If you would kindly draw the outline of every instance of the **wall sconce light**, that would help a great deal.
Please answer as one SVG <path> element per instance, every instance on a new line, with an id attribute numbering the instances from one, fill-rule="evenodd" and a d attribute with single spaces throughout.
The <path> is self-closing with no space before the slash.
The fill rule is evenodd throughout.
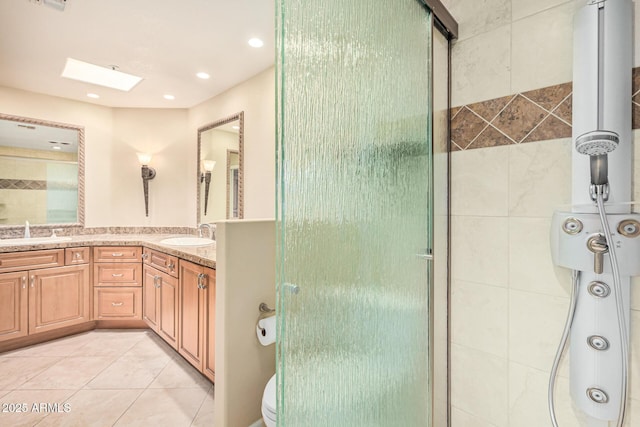
<path id="1" fill-rule="evenodd" d="M 151 154 L 143 153 L 137 153 L 138 159 L 141 165 L 141 174 L 143 182 L 145 205 L 145 213 L 147 217 L 149 216 L 148 203 L 148 181 L 152 179 L 157 175 L 155 169 L 148 166 L 151 160 Z"/>
<path id="2" fill-rule="evenodd" d="M 207 215 L 209 192 L 212 172 L 215 166 L 216 162 L 212 160 L 203 160 L 203 166 L 204 172 L 201 173 L 200 178 L 200 182 L 205 182 L 205 194 L 204 215 Z"/>

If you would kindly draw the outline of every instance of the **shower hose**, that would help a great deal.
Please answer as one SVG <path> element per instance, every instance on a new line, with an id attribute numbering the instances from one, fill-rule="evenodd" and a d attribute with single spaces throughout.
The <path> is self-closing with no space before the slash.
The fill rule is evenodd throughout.
<path id="1" fill-rule="evenodd" d="M 611 235 L 610 228 L 606 216 L 602 194 L 598 194 L 596 199 L 601 225 L 605 235 L 609 251 L 614 282 L 614 289 L 621 350 L 622 381 L 619 411 L 616 427 L 623 427 L 626 410 L 628 374 L 628 348 L 627 333 L 622 296 L 621 281 L 616 251 Z M 566 347 L 570 330 L 573 322 L 578 295 L 579 270 L 572 270 L 572 284 L 569 309 L 560 343 L 555 356 L 550 376 L 548 392 L 548 406 L 553 427 L 559 427 L 557 421 L 554 400 L 554 391 L 558 368 Z"/>

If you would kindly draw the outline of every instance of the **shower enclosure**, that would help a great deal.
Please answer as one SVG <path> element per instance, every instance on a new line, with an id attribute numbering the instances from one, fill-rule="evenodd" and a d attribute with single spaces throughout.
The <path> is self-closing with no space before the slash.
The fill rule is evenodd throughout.
<path id="1" fill-rule="evenodd" d="M 448 120 L 449 40 L 454 37 L 458 27 L 439 1 L 395 0 L 330 0 L 319 2 L 284 0 L 277 2 L 277 296 L 278 327 L 277 350 L 278 426 L 408 426 L 447 425 L 447 348 Z"/>

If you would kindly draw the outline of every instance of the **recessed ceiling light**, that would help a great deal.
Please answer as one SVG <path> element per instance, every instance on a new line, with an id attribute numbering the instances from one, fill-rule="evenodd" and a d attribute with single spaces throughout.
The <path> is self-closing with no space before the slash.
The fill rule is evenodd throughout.
<path id="1" fill-rule="evenodd" d="M 113 66 L 111 68 L 103 67 L 77 60 L 68 57 L 62 75 L 62 77 L 81 81 L 124 91 L 129 91 L 143 79 L 137 76 L 121 72 L 116 70 L 117 67 Z"/>
<path id="2" fill-rule="evenodd" d="M 88 93 L 87 96 L 94 99 L 98 99 L 101 97 L 97 94 L 93 93 Z"/>
<path id="3" fill-rule="evenodd" d="M 165 94 L 163 97 L 168 100 L 174 100 L 175 98 L 175 96 L 170 94 Z"/>
<path id="4" fill-rule="evenodd" d="M 264 43 L 261 39 L 257 38 L 253 38 L 248 41 L 248 43 L 249 45 L 255 48 L 263 47 Z"/>
<path id="5" fill-rule="evenodd" d="M 61 147 L 59 146 L 52 146 L 52 149 L 57 150 L 61 150 Z"/>
<path id="6" fill-rule="evenodd" d="M 202 79 L 209 79 L 210 77 L 210 75 L 208 73 L 204 72 L 199 72 L 195 75 L 199 78 Z"/>

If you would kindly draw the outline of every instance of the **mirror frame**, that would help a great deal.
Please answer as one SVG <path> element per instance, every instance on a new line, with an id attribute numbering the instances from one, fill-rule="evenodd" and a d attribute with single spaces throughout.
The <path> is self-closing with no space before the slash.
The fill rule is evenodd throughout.
<path id="1" fill-rule="evenodd" d="M 244 111 L 242 111 L 221 119 L 198 128 L 196 170 L 197 196 L 197 213 L 196 218 L 197 224 L 201 224 L 201 210 L 202 206 L 200 174 L 201 174 L 200 166 L 201 148 L 202 143 L 201 138 L 202 133 L 228 123 L 238 120 L 240 128 L 238 132 L 239 171 L 238 184 L 238 218 L 230 218 L 228 206 L 228 196 L 225 205 L 225 212 L 226 219 L 244 219 L 244 126 Z"/>
<path id="2" fill-rule="evenodd" d="M 228 213 L 232 210 L 230 205 L 231 201 L 231 196 L 232 192 L 230 180 L 231 163 L 230 161 L 232 152 L 238 155 L 238 219 L 240 214 L 240 206 L 241 206 L 239 198 L 240 188 L 240 181 L 239 150 L 226 149 L 226 174 L 225 172 L 226 179 L 226 213 L 227 219 L 232 219 L 231 215 Z"/>
<path id="3" fill-rule="evenodd" d="M 77 222 L 70 223 L 29 224 L 34 228 L 69 228 L 84 227 L 85 220 L 85 140 L 84 127 L 76 125 L 31 118 L 0 113 L 0 119 L 35 125 L 44 126 L 73 130 L 78 131 L 78 199 Z M 0 230 L 20 230 L 24 228 L 24 225 L 0 225 Z"/>

